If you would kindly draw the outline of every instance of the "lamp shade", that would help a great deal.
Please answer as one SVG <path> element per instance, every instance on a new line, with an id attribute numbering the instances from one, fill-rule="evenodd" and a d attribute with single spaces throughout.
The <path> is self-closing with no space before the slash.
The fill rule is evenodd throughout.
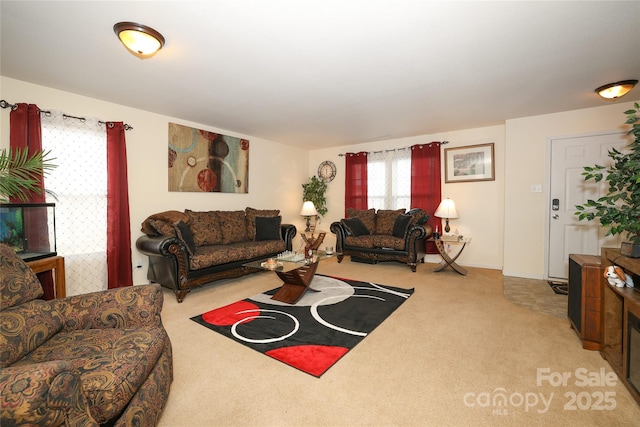
<path id="1" fill-rule="evenodd" d="M 595 90 L 603 99 L 608 100 L 614 100 L 622 97 L 632 90 L 634 86 L 638 83 L 638 80 L 626 80 L 601 86 Z"/>
<path id="2" fill-rule="evenodd" d="M 309 201 L 305 201 L 300 212 L 301 217 L 302 216 L 314 216 L 318 214 L 313 202 Z"/>
<path id="3" fill-rule="evenodd" d="M 447 199 L 442 200 L 434 214 L 436 217 L 449 219 L 452 218 L 459 218 L 459 215 L 456 209 L 454 201 L 449 198 L 445 198 Z"/>
<path id="4" fill-rule="evenodd" d="M 148 27 L 144 25 L 131 22 L 120 22 L 114 25 L 114 31 L 124 46 L 136 55 L 143 58 L 152 56 L 163 47 L 165 40 L 161 34 L 152 28 Z"/>

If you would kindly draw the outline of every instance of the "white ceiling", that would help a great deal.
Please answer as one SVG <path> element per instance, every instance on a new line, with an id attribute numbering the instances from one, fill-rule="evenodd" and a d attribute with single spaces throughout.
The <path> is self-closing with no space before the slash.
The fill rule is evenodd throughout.
<path id="1" fill-rule="evenodd" d="M 109 2 L 7 1 L 1 2 L 1 75 L 239 133 L 311 149 L 501 124 L 507 119 L 605 105 L 593 90 L 598 86 L 615 81 L 640 77 L 640 2 L 487 2 L 344 0 L 261 0 Z M 113 32 L 112 26 L 118 21 L 134 21 L 153 27 L 164 35 L 167 44 L 154 58 L 142 60 L 125 50 Z M 639 86 L 625 100 L 640 99 Z"/>

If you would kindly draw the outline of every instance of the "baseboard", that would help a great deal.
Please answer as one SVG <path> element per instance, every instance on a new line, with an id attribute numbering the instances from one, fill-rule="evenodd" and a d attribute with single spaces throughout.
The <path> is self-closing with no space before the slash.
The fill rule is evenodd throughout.
<path id="1" fill-rule="evenodd" d="M 468 263 L 456 261 L 456 263 L 461 266 L 475 268 L 479 268 L 497 270 L 502 270 L 502 266 L 491 265 L 481 264 Z M 427 254 L 424 258 L 424 263 L 429 263 L 438 264 L 443 262 L 442 258 L 436 254 Z"/>

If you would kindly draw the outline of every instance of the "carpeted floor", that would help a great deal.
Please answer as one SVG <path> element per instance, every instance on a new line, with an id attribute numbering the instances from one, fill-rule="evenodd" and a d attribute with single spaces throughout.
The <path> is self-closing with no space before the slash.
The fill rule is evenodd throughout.
<path id="1" fill-rule="evenodd" d="M 280 284 L 276 275 L 266 272 L 222 282 L 192 291 L 180 305 L 171 291 L 166 289 L 163 321 L 172 341 L 174 356 L 174 379 L 167 404 L 160 419 L 160 426 L 509 426 L 535 425 L 564 426 L 633 426 L 640 420 L 640 408 L 621 383 L 584 385 L 576 379 L 577 372 L 597 375 L 612 371 L 598 352 L 584 350 L 556 300 L 565 296 L 556 295 L 546 283 L 523 282 L 518 285 L 495 270 L 470 268 L 467 277 L 448 270 L 434 274 L 435 264 L 419 265 L 416 274 L 397 262 L 371 265 L 332 260 L 320 263 L 318 273 L 407 288 L 415 288 L 414 294 L 372 333 L 320 378 L 312 377 L 198 325 L 189 318 L 206 311 L 273 288 Z M 596 403 L 606 394 L 613 403 L 604 408 Z M 567 377 L 566 383 L 549 382 L 550 375 Z M 542 313 L 550 307 L 558 304 L 556 315 Z M 534 297 L 535 303 L 526 303 L 525 291 Z M 581 397 L 579 409 L 572 397 Z M 517 287 L 531 288 L 517 292 Z"/>

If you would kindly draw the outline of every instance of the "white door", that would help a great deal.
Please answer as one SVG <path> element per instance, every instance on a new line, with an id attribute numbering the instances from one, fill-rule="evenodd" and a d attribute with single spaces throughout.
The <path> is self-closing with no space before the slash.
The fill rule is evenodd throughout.
<path id="1" fill-rule="evenodd" d="M 582 173 L 585 166 L 601 165 L 608 166 L 612 164 L 612 160 L 608 157 L 608 151 L 613 147 L 623 152 L 632 140 L 623 132 L 551 139 L 551 174 L 549 198 L 548 269 L 548 279 L 568 279 L 568 258 L 570 254 L 600 255 L 600 248 L 604 246 L 613 247 L 620 245 L 620 237 L 605 236 L 606 231 L 600 226 L 599 221 L 578 221 L 575 206 L 583 204 L 589 199 L 596 200 L 609 189 L 604 180 L 597 184 L 592 180 L 585 182 Z"/>

